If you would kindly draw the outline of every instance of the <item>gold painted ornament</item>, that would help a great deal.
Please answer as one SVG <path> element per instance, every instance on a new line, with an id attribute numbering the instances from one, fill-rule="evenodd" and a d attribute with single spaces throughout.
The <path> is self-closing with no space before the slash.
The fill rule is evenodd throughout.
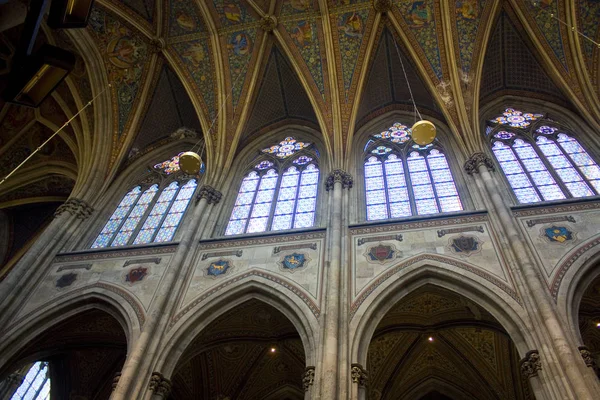
<path id="1" fill-rule="evenodd" d="M 433 142 L 436 137 L 436 129 L 435 125 L 431 122 L 426 120 L 422 120 L 415 123 L 412 127 L 412 137 L 414 142 L 420 146 L 424 146 L 429 144 Z"/>
<path id="2" fill-rule="evenodd" d="M 201 157 L 195 152 L 188 151 L 180 155 L 179 161 L 179 165 L 181 170 L 185 173 L 189 175 L 197 175 L 200 171 L 202 163 Z"/>

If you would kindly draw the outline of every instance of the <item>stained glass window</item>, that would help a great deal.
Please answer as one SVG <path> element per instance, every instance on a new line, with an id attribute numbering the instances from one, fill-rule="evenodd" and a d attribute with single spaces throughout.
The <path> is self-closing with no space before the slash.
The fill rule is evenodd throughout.
<path id="1" fill-rule="evenodd" d="M 12 394 L 11 400 L 50 400 L 50 390 L 51 384 L 48 371 L 48 362 L 36 362 L 30 368 L 24 378 L 22 383 L 13 395 Z"/>
<path id="2" fill-rule="evenodd" d="M 367 220 L 379 220 L 405 217 L 413 215 L 423 215 L 462 210 L 462 205 L 447 162 L 445 155 L 436 149 L 431 149 L 432 146 L 423 146 L 420 150 L 430 149 L 429 152 L 413 151 L 404 159 L 399 151 L 369 151 L 369 154 L 376 154 L 368 157 L 364 164 L 366 197 Z"/>
<path id="3" fill-rule="evenodd" d="M 317 191 L 319 176 L 319 170 L 312 157 L 301 155 L 292 161 L 281 175 L 274 168 L 267 171 L 261 171 L 257 168 L 246 175 L 242 181 L 230 219 L 224 235 L 233 235 L 237 234 L 303 228 L 314 226 Z"/>
<path id="4" fill-rule="evenodd" d="M 154 167 L 155 169 L 163 171 L 167 175 L 171 174 L 180 170 L 179 163 L 179 159 L 183 152 L 182 152 L 168 160 L 165 161 L 157 164 Z"/>
<path id="5" fill-rule="evenodd" d="M 308 147 L 312 143 L 306 143 L 298 141 L 292 137 L 287 137 L 278 144 L 262 150 L 262 152 L 270 154 L 282 159 L 286 158 Z"/>
<path id="6" fill-rule="evenodd" d="M 406 126 L 396 121 L 391 127 L 384 131 L 378 134 L 373 135 L 374 137 L 388 140 L 395 143 L 402 143 L 406 142 L 411 139 L 411 130 Z"/>
<path id="7" fill-rule="evenodd" d="M 144 244 L 154 242 L 162 242 L 171 240 L 197 186 L 196 180 L 190 180 L 180 188 L 180 184 L 174 181 L 161 190 L 156 183 L 142 193 L 141 188 L 136 187 L 126 194 L 121 202 L 94 242 L 92 248 L 124 246 L 130 244 Z"/>
<path id="8" fill-rule="evenodd" d="M 600 169 L 597 164 L 576 139 L 561 131 L 553 120 L 542 120 L 524 132 L 496 131 L 492 138 L 506 140 L 506 142 L 494 141 L 492 149 L 503 171 L 519 202 L 523 204 L 545 201 L 594 196 L 600 194 Z M 531 121 L 544 117 L 540 114 L 531 114 Z M 530 114 L 523 114 L 524 118 Z"/>
<path id="9" fill-rule="evenodd" d="M 507 108 L 502 115 L 495 118 L 489 122 L 505 125 L 516 128 L 525 128 L 529 126 L 531 122 L 543 117 L 543 114 L 531 113 L 525 113 L 521 111 L 511 108 Z"/>

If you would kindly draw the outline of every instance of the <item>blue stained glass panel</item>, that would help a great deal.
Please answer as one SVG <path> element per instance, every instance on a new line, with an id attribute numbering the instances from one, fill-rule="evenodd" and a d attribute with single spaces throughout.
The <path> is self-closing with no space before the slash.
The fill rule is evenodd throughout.
<path id="1" fill-rule="evenodd" d="M 443 156 L 435 156 L 435 157 L 430 155 L 427 159 L 430 169 L 434 170 L 439 169 L 449 169 L 449 167 L 446 158 Z"/>
<path id="2" fill-rule="evenodd" d="M 432 176 L 435 182 L 441 182 L 452 181 L 453 179 L 452 175 L 450 171 L 451 170 L 435 170 L 431 171 Z"/>
<path id="3" fill-rule="evenodd" d="M 559 155 L 557 156 L 553 156 L 547 157 L 548 161 L 549 161 L 553 168 L 557 169 L 558 168 L 564 168 L 571 167 L 572 164 L 570 162 L 564 155 Z"/>
<path id="4" fill-rule="evenodd" d="M 263 177 L 260 184 L 259 189 L 260 190 L 274 189 L 277 183 L 277 177 L 273 178 L 267 178 Z"/>
<path id="5" fill-rule="evenodd" d="M 232 219 L 240 219 L 247 218 L 249 214 L 251 206 L 249 205 L 243 205 L 245 206 L 240 206 L 234 207 L 232 214 Z"/>
<path id="6" fill-rule="evenodd" d="M 443 183 L 436 183 L 435 186 L 436 191 L 438 196 L 453 196 L 457 195 L 457 191 L 455 186 L 453 182 L 447 182 Z"/>
<path id="7" fill-rule="evenodd" d="M 132 232 L 119 232 L 111 244 L 111 247 L 122 246 L 126 245 L 130 237 Z"/>
<path id="8" fill-rule="evenodd" d="M 404 188 L 388 189 L 388 192 L 390 204 L 391 203 L 403 201 L 408 201 L 409 197 L 407 187 L 402 187 Z"/>
<path id="9" fill-rule="evenodd" d="M 533 186 L 532 185 L 527 176 L 523 174 L 518 174 L 514 175 L 508 175 L 506 176 L 510 184 L 513 189 L 529 187 Z"/>
<path id="10" fill-rule="evenodd" d="M 442 212 L 451 212 L 460 211 L 463 209 L 462 204 L 459 197 L 457 196 L 451 196 L 449 197 L 443 197 L 439 199 L 440 205 Z"/>
<path id="11" fill-rule="evenodd" d="M 225 235 L 232 235 L 239 234 L 243 233 L 243 231 L 245 223 L 245 219 L 243 220 L 230 220 L 226 229 Z"/>
<path id="12" fill-rule="evenodd" d="M 600 168 L 596 165 L 591 166 L 581 167 L 582 172 L 583 172 L 588 179 L 600 179 Z"/>
<path id="13" fill-rule="evenodd" d="M 311 197 L 316 195 L 317 188 L 316 185 L 308 185 L 304 186 L 300 186 L 298 198 L 302 198 Z"/>
<path id="14" fill-rule="evenodd" d="M 546 171 L 542 171 L 532 172 L 530 175 L 534 182 L 537 186 L 544 185 L 554 184 L 555 182 L 549 172 L 545 170 Z"/>
<path id="15" fill-rule="evenodd" d="M 385 162 L 386 174 L 391 175 L 398 174 L 402 174 L 404 173 L 402 161 L 392 161 L 390 162 L 389 160 Z"/>
<path id="16" fill-rule="evenodd" d="M 253 233 L 262 232 L 266 230 L 266 227 L 268 218 L 266 217 L 262 217 L 260 218 L 251 218 L 249 221 L 247 231 L 249 233 Z"/>
<path id="17" fill-rule="evenodd" d="M 415 185 L 417 186 L 413 186 L 413 191 L 415 199 L 435 198 L 433 197 L 435 197 L 433 189 L 434 188 L 430 185 Z"/>
<path id="18" fill-rule="evenodd" d="M 131 217 L 127 219 L 121 229 L 123 231 L 131 231 L 135 229 L 137 225 L 140 220 L 140 218 L 133 218 Z"/>
<path id="19" fill-rule="evenodd" d="M 426 199 L 422 200 L 416 200 L 417 213 L 420 215 L 432 214 L 439 213 L 438 208 L 435 199 Z"/>
<path id="20" fill-rule="evenodd" d="M 251 192 L 255 191 L 258 184 L 259 180 L 258 178 L 252 179 L 246 179 L 248 178 L 244 179 L 240 189 L 240 192 Z"/>
<path id="21" fill-rule="evenodd" d="M 562 153 L 556 144 L 552 143 L 548 143 L 546 144 L 539 144 L 538 146 L 542 152 L 545 156 L 561 155 Z M 538 139 L 538 143 L 540 142 Z"/>
<path id="22" fill-rule="evenodd" d="M 528 172 L 530 172 L 546 170 L 546 168 L 542 161 L 538 158 L 534 158 L 536 159 L 528 159 L 522 160 L 523 165 L 524 165 Z"/>
<path id="23" fill-rule="evenodd" d="M 366 189 L 367 191 L 379 189 L 383 189 L 385 186 L 383 177 L 374 177 L 372 178 L 367 178 L 366 181 Z"/>
<path id="24" fill-rule="evenodd" d="M 411 176 L 412 185 L 427 184 L 431 183 L 430 179 L 429 174 L 428 172 L 422 172 L 412 173 L 411 171 L 410 178 Z"/>
<path id="25" fill-rule="evenodd" d="M 301 181 L 301 185 L 306 185 L 317 184 L 319 175 L 318 173 L 313 173 L 303 172 L 302 174 Z"/>
<path id="26" fill-rule="evenodd" d="M 381 163 L 377 163 L 375 164 L 366 164 L 365 167 L 365 177 L 370 177 L 379 176 L 383 175 L 383 172 Z"/>
<path id="27" fill-rule="evenodd" d="M 497 159 L 501 162 L 508 161 L 512 161 L 516 160 L 516 158 L 511 149 L 499 149 L 495 147 L 493 151 Z M 498 143 L 500 142 L 495 142 Z"/>
<path id="28" fill-rule="evenodd" d="M 519 202 L 519 203 L 524 204 L 537 202 L 541 201 L 537 193 L 532 187 L 527 187 L 529 188 L 519 189 L 514 189 L 514 192 Z"/>
<path id="29" fill-rule="evenodd" d="M 275 191 L 276 190 L 273 189 L 269 190 L 259 190 L 259 191 L 256 197 L 255 203 L 263 203 L 268 202 L 270 203 L 273 197 Z"/>
<path id="30" fill-rule="evenodd" d="M 290 200 L 292 201 L 278 201 L 276 207 L 275 211 L 275 215 L 287 214 L 291 214 L 294 210 L 295 200 Z"/>
<path id="31" fill-rule="evenodd" d="M 575 182 L 565 183 L 565 185 L 569 190 L 572 195 L 577 198 L 580 197 L 584 197 L 593 196 L 594 194 L 587 184 L 583 181 L 578 181 L 580 182 Z"/>
<path id="32" fill-rule="evenodd" d="M 376 220 L 387 219 L 388 217 L 387 211 L 387 207 L 384 203 L 379 205 L 371 205 L 367 206 L 367 219 L 370 220 Z"/>
<path id="33" fill-rule="evenodd" d="M 289 187 L 296 186 L 298 182 L 300 176 L 299 172 L 296 171 L 292 173 L 284 173 L 281 184 L 281 187 Z"/>
<path id="34" fill-rule="evenodd" d="M 409 202 L 399 202 L 390 204 L 391 218 L 399 218 L 404 217 L 411 216 L 412 212 L 411 211 L 411 207 Z"/>
<path id="35" fill-rule="evenodd" d="M 405 177 L 402 173 L 402 175 L 395 175 L 387 176 L 387 184 L 388 188 L 406 187 L 406 182 Z"/>
<path id="36" fill-rule="evenodd" d="M 590 165 L 594 165 L 595 163 L 591 157 L 586 153 L 575 153 L 577 154 L 572 154 L 571 156 L 576 165 L 581 166 Z"/>
<path id="37" fill-rule="evenodd" d="M 95 241 L 92 247 L 93 248 L 99 248 L 106 247 L 108 244 L 112 236 L 112 232 L 111 234 L 100 234 Z"/>
<path id="38" fill-rule="evenodd" d="M 154 242 L 166 242 L 171 241 L 175 233 L 176 229 L 176 227 L 169 227 L 165 228 L 161 228 L 156 236 L 154 240 Z"/>
<path id="39" fill-rule="evenodd" d="M 174 214 L 169 214 L 165 219 L 163 223 L 163 227 L 166 226 L 177 226 L 183 215 L 183 213 L 176 213 Z"/>
<path id="40" fill-rule="evenodd" d="M 276 231 L 277 230 L 282 230 L 289 229 L 291 228 L 292 220 L 292 216 L 291 214 L 287 214 L 285 215 L 276 215 L 273 219 L 272 226 L 272 230 Z"/>
<path id="41" fill-rule="evenodd" d="M 310 212 L 306 213 L 296 214 L 294 225 L 294 228 L 304 228 L 313 226 L 314 222 L 314 212 Z"/>
<path id="42" fill-rule="evenodd" d="M 154 230 L 142 229 L 138 234 L 134 242 L 134 244 L 144 244 L 149 243 L 152 241 L 152 237 L 154 232 Z"/>
<path id="43" fill-rule="evenodd" d="M 382 189 L 383 190 L 379 190 L 367 191 L 366 193 L 367 203 L 368 205 L 375 204 L 381 204 L 386 202 L 385 193 L 386 192 Z"/>
<path id="44" fill-rule="evenodd" d="M 426 163 L 424 158 L 419 156 L 420 157 L 409 157 L 408 159 L 408 163 L 409 171 L 412 172 L 422 171 L 426 171 L 427 169 Z"/>
<path id="45" fill-rule="evenodd" d="M 189 203 L 189 199 L 185 199 L 183 200 L 176 200 L 171 207 L 171 208 L 169 212 L 183 212 L 187 207 Z"/>
<path id="46" fill-rule="evenodd" d="M 568 182 L 581 181 L 582 179 L 578 172 L 573 168 L 569 168 L 557 169 L 556 172 L 559 176 L 563 182 L 567 183 Z"/>
<path id="47" fill-rule="evenodd" d="M 515 144 L 513 147 L 517 154 L 522 160 L 527 159 L 533 158 L 537 158 L 538 156 L 537 154 L 529 144 L 517 145 Z M 516 140 L 515 143 L 517 142 Z"/>
<path id="48" fill-rule="evenodd" d="M 251 217 L 251 218 L 268 216 L 270 212 L 271 204 L 270 202 L 268 203 L 255 204 L 252 210 Z"/>
<path id="49" fill-rule="evenodd" d="M 109 220 L 101 232 L 101 234 L 111 234 L 117 230 L 121 222 L 120 218 L 117 220 Z"/>
<path id="50" fill-rule="evenodd" d="M 502 168 L 506 174 L 513 174 L 524 173 L 524 172 L 520 164 L 516 161 L 508 161 L 510 162 L 505 162 L 501 164 Z"/>
<path id="51" fill-rule="evenodd" d="M 251 204 L 254 197 L 254 192 L 246 192 L 244 193 L 239 193 L 238 197 L 237 197 L 235 205 L 244 205 Z"/>
<path id="52" fill-rule="evenodd" d="M 596 191 L 596 192 L 600 193 L 600 180 L 593 180 L 589 183 L 592 184 Z"/>
<path id="53" fill-rule="evenodd" d="M 286 188 L 281 188 L 279 192 L 279 200 L 287 200 L 294 199 L 296 195 L 296 191 L 297 191 L 296 187 L 290 187 Z"/>
<path id="54" fill-rule="evenodd" d="M 585 152 L 585 151 L 579 143 L 575 140 L 571 138 L 566 139 L 566 136 L 563 137 L 563 135 L 559 135 L 558 141 L 560 145 L 567 153 L 571 154 Z"/>
<path id="55" fill-rule="evenodd" d="M 297 211 L 298 212 L 305 212 L 312 211 L 315 209 L 316 203 L 316 199 L 317 198 L 314 197 L 310 198 L 302 199 L 298 200 Z"/>
<path id="56" fill-rule="evenodd" d="M 562 199 L 566 198 L 561 189 L 555 184 L 551 184 L 553 185 L 538 186 L 538 189 L 542 195 L 545 201 L 548 201 Z"/>

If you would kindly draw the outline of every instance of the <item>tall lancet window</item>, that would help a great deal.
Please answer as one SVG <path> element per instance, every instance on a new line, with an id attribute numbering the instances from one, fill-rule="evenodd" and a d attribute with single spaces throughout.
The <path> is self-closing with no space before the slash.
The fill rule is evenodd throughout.
<path id="1" fill-rule="evenodd" d="M 492 150 L 519 203 L 524 204 L 537 202 L 594 196 L 600 194 L 600 169 L 596 162 L 571 133 L 566 130 L 558 123 L 549 119 L 544 114 L 526 113 L 510 108 L 500 116 L 491 120 L 486 131 L 492 146 Z"/>
<path id="2" fill-rule="evenodd" d="M 121 246 L 145 244 L 155 242 L 167 242 L 172 240 L 197 187 L 197 179 L 190 179 L 181 175 L 179 167 L 179 155 L 154 166 L 154 180 L 145 184 L 136 186 L 125 195 L 93 243 L 92 248 L 114 247 Z"/>
<path id="3" fill-rule="evenodd" d="M 50 389 L 51 384 L 48 369 L 48 362 L 36 362 L 30 367 L 21 384 L 11 398 L 11 400 L 50 400 Z"/>
<path id="4" fill-rule="evenodd" d="M 463 209 L 446 157 L 437 141 L 427 146 L 419 146 L 412 141 L 410 128 L 400 123 L 395 123 L 388 129 L 372 136 L 366 144 L 364 165 L 366 197 L 367 221 L 380 220 L 458 211 Z"/>
<path id="5" fill-rule="evenodd" d="M 230 235 L 294 229 L 313 227 L 315 220 L 319 177 L 318 154 L 310 143 L 301 142 L 291 137 L 287 137 L 278 144 L 262 150 L 260 158 L 242 180 L 225 234 Z"/>

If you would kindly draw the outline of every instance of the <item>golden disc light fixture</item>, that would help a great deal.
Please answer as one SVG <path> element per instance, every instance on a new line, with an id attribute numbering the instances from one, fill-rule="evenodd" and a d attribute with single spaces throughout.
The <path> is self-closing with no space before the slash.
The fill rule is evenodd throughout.
<path id="1" fill-rule="evenodd" d="M 181 170 L 185 173 L 189 175 L 195 175 L 199 174 L 202 163 L 202 159 L 197 153 L 190 151 L 182 153 L 179 159 L 179 165 Z"/>
<path id="2" fill-rule="evenodd" d="M 426 120 L 421 120 L 412 125 L 412 137 L 414 142 L 420 146 L 424 146 L 429 144 L 433 142 L 436 137 L 436 129 L 435 125 L 431 122 Z"/>

